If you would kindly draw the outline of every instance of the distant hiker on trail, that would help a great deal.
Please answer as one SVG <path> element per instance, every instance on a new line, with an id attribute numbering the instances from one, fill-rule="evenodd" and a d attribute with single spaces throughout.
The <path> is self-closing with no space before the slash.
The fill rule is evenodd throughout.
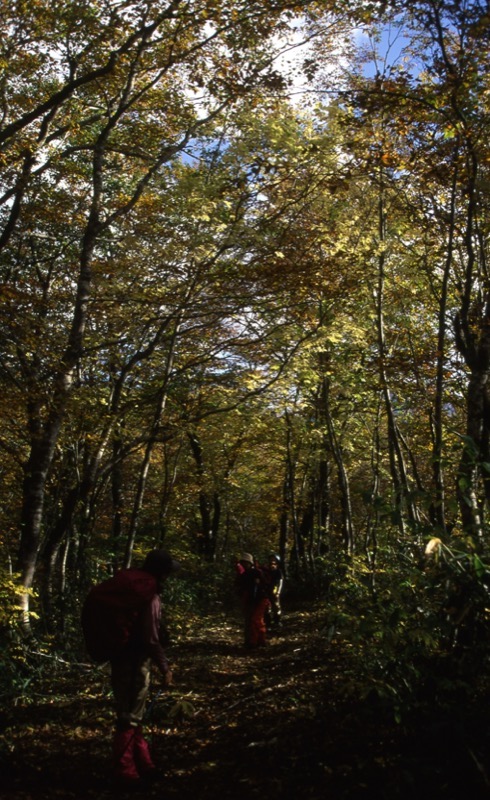
<path id="1" fill-rule="evenodd" d="M 162 630 L 160 626 L 161 610 L 160 594 L 165 580 L 180 568 L 179 563 L 163 550 L 152 550 L 146 557 L 141 569 L 122 569 L 114 576 L 96 586 L 89 592 L 82 611 L 82 625 L 89 654 L 97 661 L 111 661 L 111 679 L 116 715 L 116 728 L 113 739 L 113 757 L 114 777 L 120 786 L 137 786 L 146 778 L 154 777 L 156 770 L 147 743 L 143 736 L 142 724 L 150 683 L 151 664 L 155 664 L 162 675 L 165 687 L 172 685 L 172 675 L 164 648 Z"/>
<path id="2" fill-rule="evenodd" d="M 284 580 L 283 572 L 281 568 L 281 560 L 279 556 L 275 554 L 270 554 L 268 567 L 265 571 L 270 603 L 265 615 L 266 626 L 269 633 L 281 627 L 281 617 L 282 613 L 281 602 L 281 596 Z"/>
<path id="3" fill-rule="evenodd" d="M 266 611 L 270 604 L 262 571 L 254 562 L 253 556 L 248 553 L 243 553 L 236 566 L 236 588 L 241 601 L 244 618 L 244 643 L 247 648 L 263 647 L 267 644 L 265 616 Z"/>

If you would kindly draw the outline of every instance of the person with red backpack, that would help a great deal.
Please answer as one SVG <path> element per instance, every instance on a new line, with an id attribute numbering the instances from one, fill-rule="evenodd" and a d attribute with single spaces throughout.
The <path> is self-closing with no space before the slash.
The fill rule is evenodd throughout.
<path id="1" fill-rule="evenodd" d="M 181 567 L 165 550 L 152 550 L 146 557 L 141 569 L 123 569 L 107 580 L 91 589 L 82 609 L 82 626 L 89 654 L 97 661 L 109 660 L 111 667 L 111 685 L 115 703 L 116 723 L 112 748 L 114 777 L 118 785 L 125 787 L 138 785 L 156 774 L 156 767 L 152 759 L 148 744 L 143 735 L 142 725 L 149 689 L 152 662 L 159 669 L 165 686 L 172 685 L 172 674 L 162 641 L 161 625 L 161 603 L 160 594 L 166 579 Z"/>
<path id="2" fill-rule="evenodd" d="M 255 562 L 251 554 L 243 553 L 236 566 L 236 588 L 241 601 L 244 618 L 244 644 L 247 649 L 266 646 L 267 642 L 265 618 L 265 614 L 270 602 L 264 582 L 262 570 Z"/>

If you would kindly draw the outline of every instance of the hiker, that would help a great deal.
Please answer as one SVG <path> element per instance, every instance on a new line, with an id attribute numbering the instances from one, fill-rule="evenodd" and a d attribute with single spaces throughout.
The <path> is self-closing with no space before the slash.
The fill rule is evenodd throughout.
<path id="1" fill-rule="evenodd" d="M 268 591 L 268 595 L 270 604 L 266 611 L 265 617 L 266 627 L 268 632 L 272 632 L 281 627 L 281 618 L 282 614 L 281 601 L 281 594 L 283 586 L 284 578 L 281 566 L 281 558 L 276 554 L 271 554 L 269 558 L 268 567 L 266 571 Z"/>
<path id="2" fill-rule="evenodd" d="M 112 749 L 114 777 L 118 784 L 124 787 L 139 785 L 143 780 L 156 775 L 156 768 L 143 733 L 142 725 L 149 689 L 152 662 L 159 669 L 165 686 L 172 686 L 172 672 L 164 649 L 166 632 L 161 625 L 161 605 L 160 594 L 165 580 L 181 567 L 166 551 L 158 549 L 148 553 L 141 569 L 124 569 L 92 589 L 85 602 L 82 614 L 82 625 L 89 654 L 97 661 L 109 660 L 111 668 L 111 683 L 114 699 L 116 723 Z"/>
<path id="3" fill-rule="evenodd" d="M 248 553 L 243 553 L 236 565 L 236 587 L 241 601 L 244 618 L 244 645 L 249 649 L 266 646 L 267 642 L 266 632 L 265 615 L 267 609 L 270 604 L 261 569 L 255 563 L 252 555 Z"/>

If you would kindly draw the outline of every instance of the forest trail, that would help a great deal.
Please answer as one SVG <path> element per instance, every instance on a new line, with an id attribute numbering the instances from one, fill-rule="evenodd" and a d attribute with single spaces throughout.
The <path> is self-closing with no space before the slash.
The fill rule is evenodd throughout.
<path id="1" fill-rule="evenodd" d="M 130 795 L 173 800 L 238 800 L 263 797 L 272 800 L 359 800 L 376 796 L 379 800 L 410 797 L 415 793 L 433 800 L 490 797 L 476 766 L 463 751 L 461 770 L 456 765 L 451 747 L 445 760 L 452 762 L 453 774 L 434 760 L 449 732 L 442 730 L 442 744 L 433 743 L 431 730 L 407 737 L 396 724 L 387 724 L 371 713 L 366 714 L 346 693 L 350 680 L 348 651 L 335 639 L 329 645 L 324 611 L 317 607 L 291 609 L 284 615 L 284 627 L 265 649 L 248 652 L 241 645 L 241 619 L 217 614 L 192 623 L 188 632 L 168 651 L 175 668 L 175 686 L 162 692 L 155 674 L 145 728 L 162 775 L 155 783 Z M 6 800 L 43 800 L 47 798 L 110 800 L 126 796 L 110 784 L 110 743 L 113 719 L 106 668 L 60 665 L 49 694 L 38 693 L 35 704 L 17 707 L 1 733 L 2 798 Z"/>

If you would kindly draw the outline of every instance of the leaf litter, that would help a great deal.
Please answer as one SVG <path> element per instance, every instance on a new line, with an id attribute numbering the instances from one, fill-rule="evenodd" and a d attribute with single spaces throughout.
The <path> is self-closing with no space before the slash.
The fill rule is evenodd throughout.
<path id="1" fill-rule="evenodd" d="M 219 615 L 190 623 L 186 635 L 173 644 L 168 654 L 175 665 L 175 686 L 165 691 L 154 674 L 145 728 L 157 763 L 161 768 L 161 778 L 133 795 L 170 800 L 245 800 L 253 798 L 316 800 L 361 800 L 376 795 L 379 800 L 408 800 L 415 792 L 442 800 L 458 800 L 471 789 L 473 800 L 489 796 L 485 768 L 474 749 L 455 762 L 452 748 L 441 762 L 441 747 L 434 749 L 435 757 L 418 740 L 418 731 L 408 732 L 394 721 L 385 720 L 343 690 L 349 677 L 351 645 L 327 634 L 321 605 L 287 611 L 280 634 L 272 638 L 267 648 L 250 652 L 241 647 L 241 620 Z M 59 673 L 35 705 L 19 705 L 6 716 L 0 738 L 0 766 L 4 775 L 1 795 L 4 800 L 40 800 L 51 798 L 102 800 L 125 797 L 110 781 L 110 747 L 113 721 L 107 671 L 82 665 L 67 665 L 60 692 Z"/>

